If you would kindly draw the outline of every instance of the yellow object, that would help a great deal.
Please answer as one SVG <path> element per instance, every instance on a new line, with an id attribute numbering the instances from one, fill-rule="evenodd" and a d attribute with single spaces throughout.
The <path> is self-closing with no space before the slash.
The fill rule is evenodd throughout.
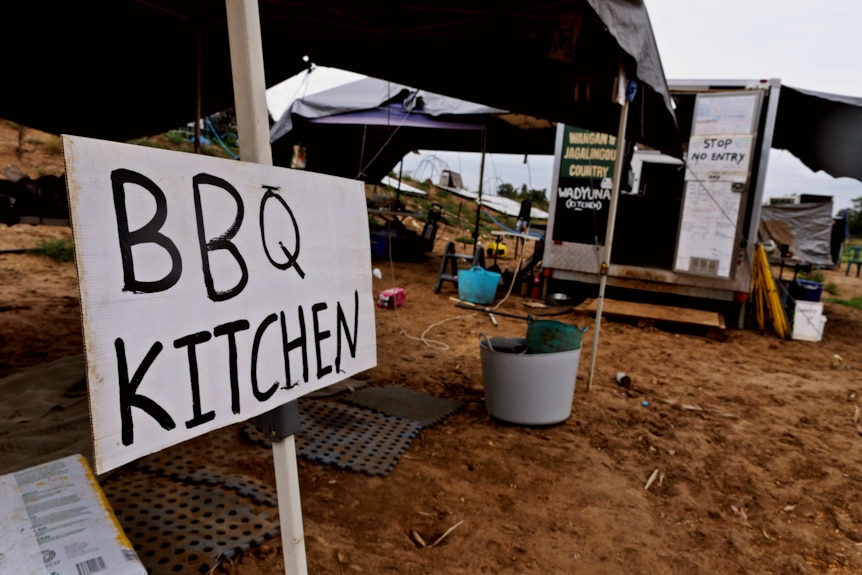
<path id="1" fill-rule="evenodd" d="M 505 244 L 499 241 L 495 243 L 491 244 L 487 247 L 486 252 L 487 257 L 505 257 L 507 254 L 507 248 Z M 494 254 L 496 249 L 496 255 Z"/>
<path id="2" fill-rule="evenodd" d="M 761 243 L 756 247 L 752 272 L 753 298 L 759 330 L 765 330 L 767 317 L 771 320 L 775 332 L 780 338 L 785 339 L 790 335 L 785 311 L 779 296 L 765 250 Z"/>

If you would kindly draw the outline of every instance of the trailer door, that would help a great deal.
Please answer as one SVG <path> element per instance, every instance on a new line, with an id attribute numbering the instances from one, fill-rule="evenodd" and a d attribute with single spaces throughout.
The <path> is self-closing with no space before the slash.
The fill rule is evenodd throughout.
<path id="1" fill-rule="evenodd" d="M 747 196 L 750 186 L 752 163 L 762 96 L 762 90 L 697 93 L 690 137 L 686 154 L 685 187 L 673 271 L 719 278 L 733 278 L 740 248 Z"/>

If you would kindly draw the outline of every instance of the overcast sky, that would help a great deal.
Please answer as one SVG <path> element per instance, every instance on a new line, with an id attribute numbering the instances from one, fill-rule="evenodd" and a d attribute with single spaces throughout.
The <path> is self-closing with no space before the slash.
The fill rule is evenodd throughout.
<path id="1" fill-rule="evenodd" d="M 858 61 L 862 53 L 862 0 L 819 0 L 815 2 L 794 0 L 646 0 L 666 77 L 671 80 L 700 79 L 720 80 L 778 78 L 786 85 L 810 90 L 862 97 L 862 75 Z M 852 199 L 862 197 L 862 182 L 848 178 L 834 178 L 822 172 L 813 173 L 787 151 L 773 150 L 770 155 L 765 192 L 766 197 L 810 193 L 834 195 L 835 210 L 850 207 Z M 495 154 L 486 156 L 483 191 L 495 190 L 499 183 L 526 184 L 533 189 L 550 189 L 552 182 L 553 157 L 529 157 Z M 461 173 L 465 186 L 476 191 L 479 185 L 480 154 L 431 151 L 405 156 L 403 170 L 417 177 L 435 179 L 444 166 Z M 281 88 L 282 92 L 272 91 L 271 107 L 286 94 L 295 95 L 298 90 L 294 85 Z"/>

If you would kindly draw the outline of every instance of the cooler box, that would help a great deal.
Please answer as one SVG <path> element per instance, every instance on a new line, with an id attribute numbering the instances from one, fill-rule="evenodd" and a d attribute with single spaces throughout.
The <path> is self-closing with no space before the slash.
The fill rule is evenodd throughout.
<path id="1" fill-rule="evenodd" d="M 823 314 L 823 304 L 820 302 L 801 301 L 797 300 L 795 304 L 791 337 L 794 340 L 798 340 L 818 342 L 822 339 L 826 318 Z"/>

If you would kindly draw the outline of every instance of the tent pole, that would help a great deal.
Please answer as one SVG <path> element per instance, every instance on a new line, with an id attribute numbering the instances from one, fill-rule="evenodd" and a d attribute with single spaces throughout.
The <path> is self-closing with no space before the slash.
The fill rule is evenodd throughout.
<path id="1" fill-rule="evenodd" d="M 196 25 L 196 75 L 195 80 L 196 84 L 195 103 L 195 117 L 194 140 L 194 153 L 199 154 L 201 150 L 201 132 L 200 127 L 202 116 L 202 56 L 203 44 L 202 40 L 203 32 L 199 13 Z"/>
<path id="2" fill-rule="evenodd" d="M 400 162 L 398 180 L 396 192 L 396 200 L 395 209 L 397 210 L 400 204 L 401 188 L 402 179 L 403 175 L 403 157 Z"/>
<path id="3" fill-rule="evenodd" d="M 243 161 L 272 166 L 272 159 L 265 91 L 265 80 L 258 0 L 226 0 L 227 18 L 239 141 Z M 272 441 L 284 565 L 285 575 L 307 575 L 307 568 L 294 435 L 289 435 L 281 439 Z"/>
<path id="4" fill-rule="evenodd" d="M 623 164 L 625 148 L 625 137 L 628 117 L 629 101 L 626 97 L 621 108 L 620 114 L 611 198 L 609 208 L 609 213 L 600 272 L 600 282 L 595 324 L 590 361 L 589 376 L 586 389 L 591 389 L 593 380 L 597 351 L 605 290 L 615 228 L 615 222 Z"/>
<path id="5" fill-rule="evenodd" d="M 363 179 L 364 173 L 364 156 L 368 125 L 367 123 L 363 125 L 362 142 L 360 149 L 360 155 L 359 162 L 357 179 Z"/>
<path id="6" fill-rule="evenodd" d="M 486 131 L 482 129 L 481 136 L 481 151 L 480 174 L 480 178 L 478 190 L 477 209 L 474 231 L 472 235 L 474 242 L 473 256 L 475 256 L 478 249 L 478 242 L 482 202 L 482 198 L 484 174 L 484 170 L 486 147 Z"/>

